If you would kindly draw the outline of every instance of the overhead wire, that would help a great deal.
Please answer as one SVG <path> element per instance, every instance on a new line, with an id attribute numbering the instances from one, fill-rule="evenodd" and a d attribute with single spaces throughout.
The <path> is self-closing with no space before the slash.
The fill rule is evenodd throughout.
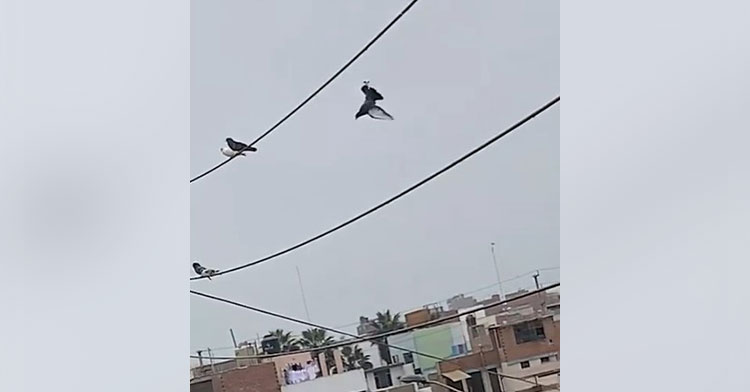
<path id="1" fill-rule="evenodd" d="M 448 361 L 452 359 L 429 354 L 382 342 L 381 340 L 390 336 L 438 324 L 486 309 L 498 306 L 547 291 L 561 284 L 557 283 L 513 298 L 486 304 L 481 307 L 458 313 L 397 330 L 361 337 L 351 333 L 304 320 L 254 307 L 231 300 L 196 291 L 190 290 L 191 294 L 214 300 L 288 321 L 328 331 L 353 338 L 354 339 L 341 341 L 328 345 L 286 353 L 271 354 L 255 356 L 211 357 L 218 360 L 225 359 L 229 360 L 242 359 L 259 359 L 272 358 L 291 354 L 325 350 L 349 345 L 360 342 L 369 341 L 375 344 L 387 346 L 399 350 L 408 352 L 412 354 L 441 361 Z M 538 385 L 536 381 L 532 382 L 520 377 L 511 376 L 506 374 L 491 372 L 499 376 Z M 201 358 L 203 357 L 191 355 L 191 358 Z"/>
<path id="2" fill-rule="evenodd" d="M 479 292 L 498 286 L 501 284 L 506 283 L 531 275 L 537 271 L 544 271 L 559 270 L 559 267 L 549 267 L 547 268 L 543 268 L 537 269 L 521 274 L 514 276 L 514 277 L 502 280 L 500 283 L 495 282 L 495 283 L 475 289 L 470 291 L 466 291 L 459 294 L 466 295 L 473 294 Z M 344 328 L 359 325 L 359 321 L 347 324 L 339 325 L 333 328 Z M 412 308 L 398 312 L 396 312 L 400 314 L 412 309 L 414 309 L 417 307 L 412 307 Z M 445 298 L 445 299 L 438 301 L 438 304 L 448 300 L 451 298 Z M 550 284 L 555 282 L 544 282 Z"/>
<path id="3" fill-rule="evenodd" d="M 372 39 L 353 57 L 324 83 L 310 95 L 274 125 L 237 153 L 215 166 L 190 180 L 190 184 L 210 174 L 237 157 L 243 152 L 251 148 L 257 143 L 279 127 L 282 124 L 308 103 L 347 69 L 387 32 L 399 20 L 419 1 L 417 0 L 412 0 L 401 12 Z"/>
<path id="4" fill-rule="evenodd" d="M 432 174 L 392 197 L 348 220 L 338 225 L 297 244 L 275 253 L 242 265 L 221 271 L 211 276 L 212 278 L 230 273 L 260 264 L 284 255 L 331 234 L 375 212 L 417 189 L 427 183 L 483 150 L 520 127 L 538 115 L 549 109 L 560 101 L 560 95 L 553 99 L 533 112 L 479 146 Z M 207 278 L 207 276 L 196 276 L 189 279 L 192 280 L 198 280 Z"/>

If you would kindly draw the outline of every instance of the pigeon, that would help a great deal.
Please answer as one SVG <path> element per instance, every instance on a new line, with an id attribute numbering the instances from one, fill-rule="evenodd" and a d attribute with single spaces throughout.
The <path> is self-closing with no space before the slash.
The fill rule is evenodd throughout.
<path id="1" fill-rule="evenodd" d="M 228 147 L 222 147 L 221 150 L 222 154 L 228 157 L 232 157 L 238 155 L 245 156 L 245 151 L 254 152 L 258 149 L 254 147 L 247 148 L 247 145 L 241 142 L 237 142 L 231 138 L 226 138 L 226 140 Z"/>
<path id="2" fill-rule="evenodd" d="M 355 116 L 355 120 L 364 115 L 369 115 L 371 118 L 385 120 L 393 120 L 393 117 L 380 107 L 376 105 L 376 101 L 383 100 L 383 96 L 373 88 L 369 86 L 369 81 L 364 81 L 361 90 L 365 95 L 365 100 L 358 111 Z"/>
<path id="3" fill-rule="evenodd" d="M 210 278 L 221 271 L 213 269 L 208 269 L 202 266 L 197 262 L 194 262 L 192 265 L 194 270 L 197 274 L 201 276 L 206 277 L 210 280 L 212 279 Z"/>

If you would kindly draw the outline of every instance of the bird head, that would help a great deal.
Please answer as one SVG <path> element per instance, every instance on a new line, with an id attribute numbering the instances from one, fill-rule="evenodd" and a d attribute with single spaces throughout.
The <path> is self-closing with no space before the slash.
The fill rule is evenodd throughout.
<path id="1" fill-rule="evenodd" d="M 198 262 L 194 262 L 192 265 L 194 268 L 197 267 L 201 266 L 200 265 Z"/>
<path id="2" fill-rule="evenodd" d="M 225 139 L 227 143 L 232 142 L 234 142 L 234 140 L 230 137 L 228 137 Z"/>

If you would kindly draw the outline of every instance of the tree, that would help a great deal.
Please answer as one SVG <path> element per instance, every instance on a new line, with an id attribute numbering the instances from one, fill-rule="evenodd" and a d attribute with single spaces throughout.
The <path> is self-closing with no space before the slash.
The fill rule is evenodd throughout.
<path id="1" fill-rule="evenodd" d="M 292 332 L 287 332 L 282 329 L 277 329 L 273 331 L 269 331 L 269 335 L 273 335 L 278 339 L 280 348 L 282 352 L 286 352 L 299 350 L 299 346 L 298 341 L 292 334 Z"/>
<path id="2" fill-rule="evenodd" d="M 316 328 L 312 328 L 302 332 L 302 338 L 297 342 L 305 348 L 313 349 L 332 344 L 336 341 L 333 337 L 327 335 L 327 331 L 322 329 Z"/>
<path id="3" fill-rule="evenodd" d="M 385 312 L 377 312 L 376 317 L 372 322 L 372 324 L 376 330 L 375 334 L 380 334 L 393 331 L 404 328 L 405 324 L 400 319 L 400 314 L 398 313 L 391 315 L 390 310 L 386 310 Z M 392 363 L 389 347 L 387 345 L 387 340 L 386 336 L 381 338 L 375 339 L 370 343 L 373 345 L 377 344 L 381 360 L 385 361 L 388 365 Z"/>
<path id="4" fill-rule="evenodd" d="M 335 362 L 333 358 L 333 353 L 331 349 L 319 350 L 317 349 L 325 346 L 330 345 L 335 343 L 335 339 L 331 336 L 328 336 L 327 331 L 319 328 L 312 328 L 302 332 L 302 338 L 297 342 L 303 347 L 309 349 L 313 349 L 311 353 L 313 357 L 317 357 L 321 352 L 325 353 L 326 366 L 330 369 L 335 366 Z"/>
<path id="5" fill-rule="evenodd" d="M 365 370 L 372 369 L 373 365 L 369 360 L 370 356 L 364 353 L 362 349 L 357 345 L 352 346 L 346 346 L 341 349 L 342 353 L 344 365 L 347 371 L 361 368 Z"/>

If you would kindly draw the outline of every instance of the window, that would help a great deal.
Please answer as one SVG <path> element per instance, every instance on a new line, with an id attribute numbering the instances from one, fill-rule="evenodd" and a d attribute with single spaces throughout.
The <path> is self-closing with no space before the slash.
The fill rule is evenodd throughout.
<path id="1" fill-rule="evenodd" d="M 453 356 L 461 355 L 465 353 L 466 353 L 466 346 L 463 344 L 457 344 L 459 345 L 454 345 L 451 347 L 452 355 Z"/>
<path id="2" fill-rule="evenodd" d="M 529 368 L 530 366 L 530 362 L 528 361 L 522 361 L 521 363 L 520 361 L 520 365 L 522 369 L 525 368 Z"/>
<path id="3" fill-rule="evenodd" d="M 414 371 L 415 374 L 420 374 L 421 376 L 422 372 L 421 368 L 415 368 Z"/>
<path id="4" fill-rule="evenodd" d="M 470 377 L 467 381 L 469 392 L 485 392 L 483 380 L 480 372 L 473 373 L 469 373 Z"/>
<path id="5" fill-rule="evenodd" d="M 550 362 L 551 358 L 551 357 L 547 356 L 549 357 L 542 357 L 541 359 L 541 363 L 545 363 Z"/>
<path id="6" fill-rule="evenodd" d="M 413 354 L 411 353 L 404 353 L 403 355 L 404 363 L 408 364 L 413 363 Z"/>
<path id="7" fill-rule="evenodd" d="M 544 328 L 540 320 L 536 320 L 532 321 L 519 324 L 513 327 L 516 343 L 519 344 L 536 341 L 543 340 L 546 338 L 544 331 Z"/>
<path id="8" fill-rule="evenodd" d="M 455 382 L 451 380 L 446 378 L 445 384 L 446 384 L 455 389 L 460 391 L 464 391 L 463 387 L 463 383 L 459 381 L 460 382 Z"/>
<path id="9" fill-rule="evenodd" d="M 476 339 L 479 338 L 479 326 L 475 326 L 471 328 L 472 337 Z"/>
<path id="10" fill-rule="evenodd" d="M 496 374 L 498 370 L 495 368 L 491 368 L 493 369 L 488 369 L 490 373 L 489 375 L 491 384 L 492 392 L 502 392 L 502 390 L 500 384 L 500 379 L 498 375 Z"/>
<path id="11" fill-rule="evenodd" d="M 375 372 L 374 375 L 376 387 L 378 389 L 388 388 L 392 386 L 392 381 L 391 377 L 390 370 L 386 369 L 387 370 L 379 371 Z"/>

